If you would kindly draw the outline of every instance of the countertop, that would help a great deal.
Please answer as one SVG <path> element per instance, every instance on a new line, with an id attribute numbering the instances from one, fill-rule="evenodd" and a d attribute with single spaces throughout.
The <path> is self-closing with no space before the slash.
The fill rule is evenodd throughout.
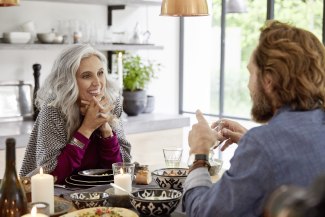
<path id="1" fill-rule="evenodd" d="M 188 117 L 176 114 L 159 114 L 151 113 L 149 114 L 141 114 L 137 116 L 122 117 L 125 133 L 126 135 L 129 134 L 143 133 L 148 132 L 155 131 L 172 129 L 186 127 L 190 125 L 190 118 Z M 31 132 L 33 127 L 33 121 L 29 120 L 22 121 L 16 121 L 0 122 L 0 150 L 5 149 L 5 142 L 6 138 L 11 137 L 16 138 L 16 147 L 21 148 L 26 146 Z"/>

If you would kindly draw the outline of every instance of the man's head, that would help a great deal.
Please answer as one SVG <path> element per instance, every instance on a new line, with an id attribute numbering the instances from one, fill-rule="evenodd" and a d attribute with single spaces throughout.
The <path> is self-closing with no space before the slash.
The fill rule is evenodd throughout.
<path id="1" fill-rule="evenodd" d="M 253 119 L 259 122 L 266 122 L 273 117 L 276 110 L 283 106 L 288 106 L 292 109 L 301 111 L 319 108 L 325 109 L 325 50 L 323 44 L 319 41 L 315 35 L 305 30 L 298 28 L 276 21 L 268 21 L 266 25 L 262 28 L 258 46 L 253 53 L 248 67 L 250 74 L 250 81 L 248 86 L 250 90 L 253 102 L 252 113 Z"/>

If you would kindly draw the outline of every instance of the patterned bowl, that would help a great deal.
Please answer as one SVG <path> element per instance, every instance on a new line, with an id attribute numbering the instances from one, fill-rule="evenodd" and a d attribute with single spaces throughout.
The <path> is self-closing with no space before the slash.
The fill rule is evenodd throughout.
<path id="1" fill-rule="evenodd" d="M 188 174 L 188 169 L 186 168 L 164 168 L 160 169 L 157 169 L 152 172 L 152 176 L 155 181 L 161 188 L 168 189 L 173 189 L 182 191 L 183 189 L 183 185 Z"/>
<path id="2" fill-rule="evenodd" d="M 102 207 L 108 205 L 108 202 L 109 194 L 108 194 L 104 192 L 82 192 L 78 193 L 71 193 L 70 196 L 71 200 L 74 205 L 76 209 L 80 209 L 96 207 Z"/>
<path id="3" fill-rule="evenodd" d="M 130 200 L 132 205 L 141 215 L 150 216 L 162 216 L 171 214 L 177 207 L 183 194 L 179 191 L 170 189 L 171 190 L 163 189 L 144 189 L 132 192 L 130 196 Z"/>

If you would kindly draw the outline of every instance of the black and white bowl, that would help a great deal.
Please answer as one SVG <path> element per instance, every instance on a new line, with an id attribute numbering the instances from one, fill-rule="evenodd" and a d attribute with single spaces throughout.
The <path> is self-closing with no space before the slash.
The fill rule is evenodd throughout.
<path id="1" fill-rule="evenodd" d="M 132 192 L 130 196 L 130 201 L 132 205 L 141 215 L 150 216 L 162 216 L 171 214 L 177 207 L 183 194 L 179 191 L 170 189 L 171 190 L 163 189 L 144 189 Z"/>
<path id="2" fill-rule="evenodd" d="M 186 168 L 163 168 L 161 169 L 157 169 L 152 172 L 152 176 L 155 181 L 161 188 L 168 189 L 173 189 L 182 191 L 185 180 L 188 174 L 188 169 Z"/>
<path id="3" fill-rule="evenodd" d="M 96 207 L 103 207 L 109 204 L 108 203 L 109 194 L 108 194 L 104 192 L 82 192 L 80 193 L 71 193 L 70 196 L 72 202 L 76 209 L 80 209 Z"/>

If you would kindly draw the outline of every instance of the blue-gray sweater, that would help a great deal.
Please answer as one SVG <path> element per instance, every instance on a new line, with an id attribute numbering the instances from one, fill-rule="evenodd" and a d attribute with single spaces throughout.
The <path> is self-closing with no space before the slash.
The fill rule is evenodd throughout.
<path id="1" fill-rule="evenodd" d="M 185 208 L 187 216 L 192 217 L 253 217 L 262 216 L 265 203 L 269 196 L 275 189 L 281 185 L 287 185 L 308 186 L 318 176 L 325 173 L 325 112 L 320 109 L 302 112 L 292 111 L 287 108 L 281 108 L 268 124 L 250 130 L 245 134 L 239 142 L 238 147 L 231 161 L 231 166 L 229 170 L 225 172 L 220 180 L 216 183 L 212 185 L 207 169 L 203 168 L 199 168 L 192 171 L 186 179 L 183 201 L 183 208 Z"/>

